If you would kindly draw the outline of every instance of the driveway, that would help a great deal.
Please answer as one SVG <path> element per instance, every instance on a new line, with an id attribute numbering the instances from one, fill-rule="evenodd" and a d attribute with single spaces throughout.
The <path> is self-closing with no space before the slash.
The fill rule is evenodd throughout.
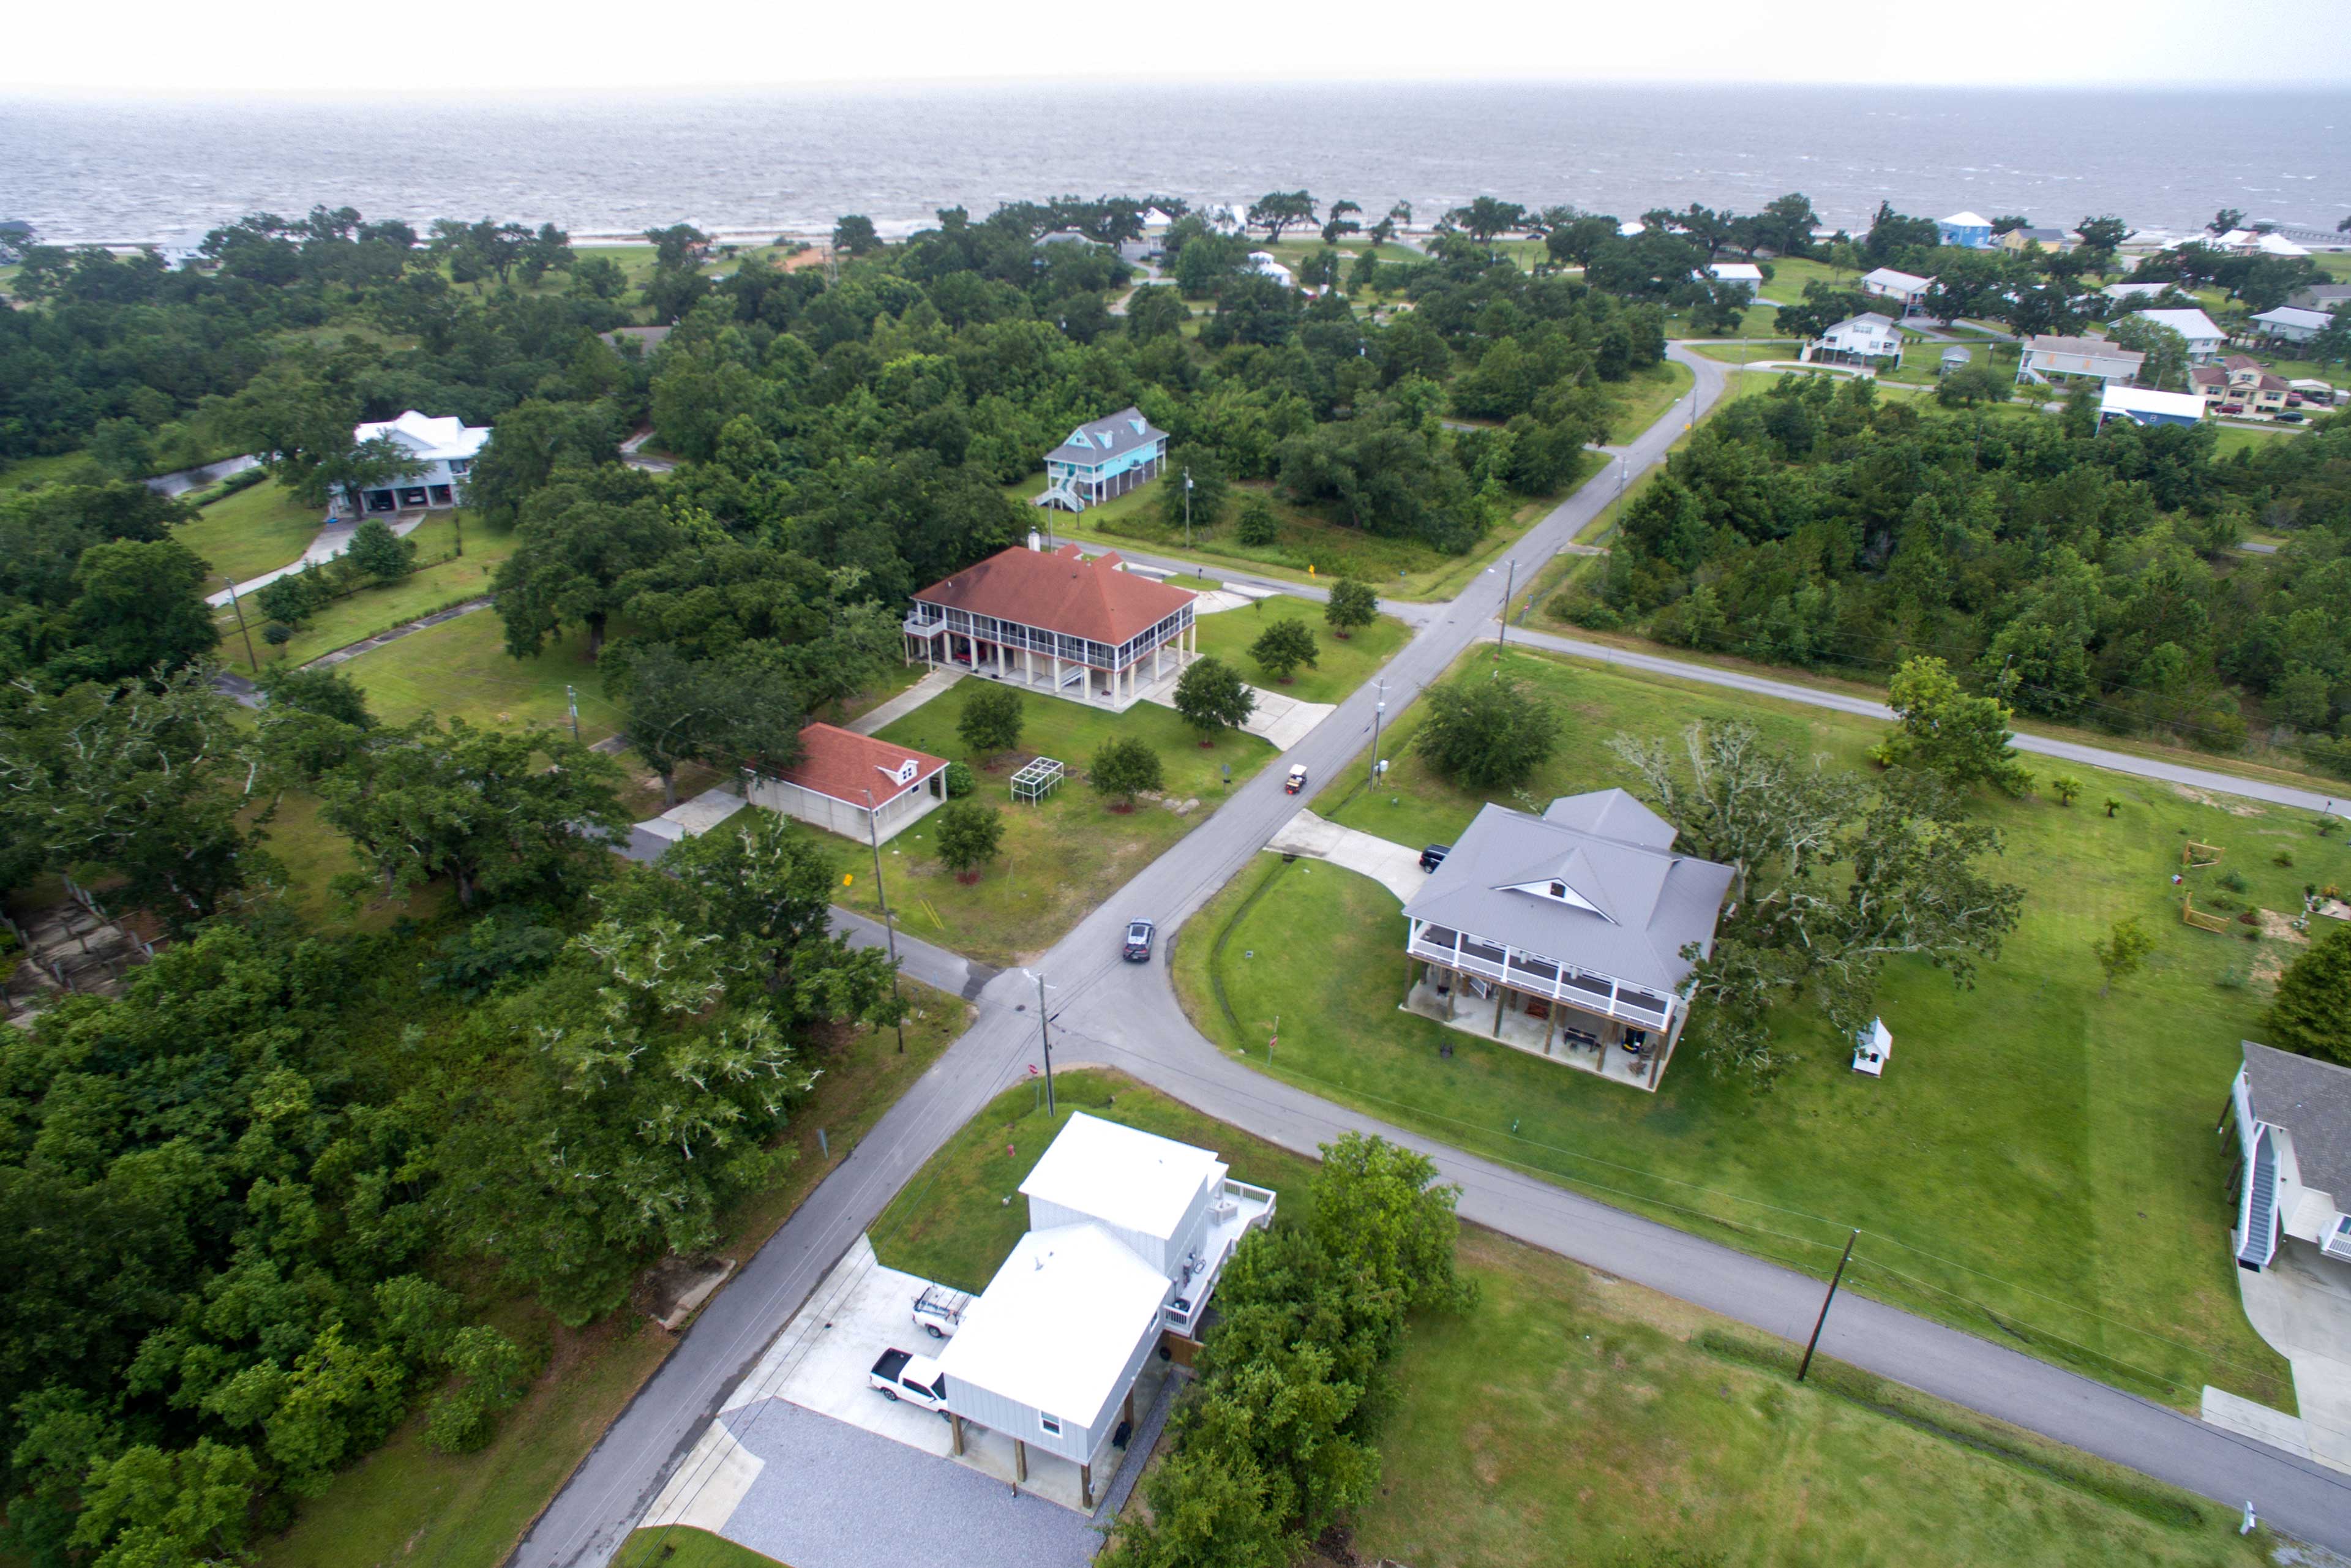
<path id="1" fill-rule="evenodd" d="M 226 606 L 233 597 L 241 597 L 308 567 L 338 558 L 346 551 L 360 522 L 356 519 L 327 520 L 300 558 L 288 564 L 208 596 L 206 602 L 214 607 Z M 395 537 L 413 532 L 431 514 L 423 509 L 392 514 L 387 521 Z"/>
<path id="2" fill-rule="evenodd" d="M 2238 1270 L 2246 1315 L 2257 1333 L 2291 1363 L 2299 1410 L 2298 1433 L 2307 1455 L 2320 1463 L 2351 1474 L 2351 1264 L 2327 1257 L 2309 1243 L 2288 1236 L 2270 1268 L 2259 1272 Z"/>
<path id="3" fill-rule="evenodd" d="M 1266 851 L 1323 860 L 1377 880 L 1405 904 L 1417 894 L 1430 874 L 1420 867 L 1418 852 L 1372 834 L 1326 821 L 1309 810 L 1302 809 L 1265 844 Z"/>

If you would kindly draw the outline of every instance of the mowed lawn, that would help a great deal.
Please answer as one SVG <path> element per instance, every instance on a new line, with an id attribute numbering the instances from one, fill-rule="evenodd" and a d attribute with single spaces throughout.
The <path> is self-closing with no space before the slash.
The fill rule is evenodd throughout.
<path id="1" fill-rule="evenodd" d="M 690 1526 L 674 1525 L 638 1530 L 630 1535 L 616 1561 L 619 1568 L 787 1568 L 776 1561 L 727 1539 Z"/>
<path id="2" fill-rule="evenodd" d="M 1478 1295 L 1468 1312 L 1416 1318 L 1388 1378 L 1384 1417 L 1370 1437 L 1384 1461 L 1375 1497 L 1353 1519 L 1355 1560 L 1476 1564 L 2148 1563 L 2254 1563 L 2264 1543 L 2237 1542 L 2233 1514 L 2054 1444 L 1823 1361 L 1802 1388 L 1789 1375 L 1790 1349 L 1701 1311 L 1487 1232 L 1465 1228 L 1458 1260 Z M 1018 1186 L 1074 1110 L 1217 1151 L 1238 1178 L 1278 1191 L 1277 1225 L 1308 1222 L 1314 1166 L 1118 1073 L 1083 1069 L 1056 1077 L 1057 1117 L 1045 1114 L 1040 1083 L 1008 1090 L 948 1141 L 895 1197 L 871 1231 L 883 1264 L 968 1290 L 984 1289 L 1027 1227 Z"/>
<path id="3" fill-rule="evenodd" d="M 1810 1006 L 1782 1009 L 1774 1033 L 1794 1064 L 1768 1093 L 1716 1078 L 1687 1040 L 1653 1096 L 1400 1013 L 1409 975 L 1396 900 L 1374 883 L 1323 863 L 1262 857 L 1189 925 L 1174 959 L 1186 1006 L 1210 1037 L 1254 1054 L 1272 1017 L 1282 1019 L 1275 1071 L 1334 1097 L 1824 1276 L 1849 1226 L 1862 1228 L 1857 1287 L 2191 1408 L 2207 1382 L 2283 1408 L 2294 1397 L 2283 1366 L 2245 1324 L 2228 1249 L 2230 1154 L 2212 1128 L 2287 944 L 2186 928 L 2169 880 L 2188 838 L 2224 848 L 2222 865 L 2189 873 L 2195 895 L 2298 912 L 2304 884 L 2351 883 L 2351 850 L 2293 810 L 2193 800 L 2171 787 L 2069 766 L 2086 790 L 2069 810 L 2045 793 L 2049 764 L 2027 758 L 2045 792 L 2018 802 L 1986 796 L 1979 808 L 2006 838 L 1996 873 L 2028 889 L 2022 925 L 1969 991 L 1918 962 L 1893 966 L 1879 998 L 1896 1050 L 1883 1082 L 1852 1073 L 1849 1047 Z M 1633 782 L 1604 745 L 1617 732 L 1674 738 L 1692 718 L 1747 717 L 1777 743 L 1855 768 L 1882 725 L 1513 650 L 1503 668 L 1549 693 L 1563 720 L 1561 749 L 1524 791 L 1530 800 Z M 1334 785 L 1315 806 L 1324 815 L 1406 845 L 1453 841 L 1481 802 L 1434 779 L 1409 748 L 1417 711 L 1395 726 L 1395 768 L 1374 793 Z M 2147 968 L 2102 997 L 2090 944 L 2124 915 L 2141 917 L 2158 943 Z M 2251 891 L 2230 895 L 2217 879 L 2233 871 Z"/>
<path id="4" fill-rule="evenodd" d="M 1043 950 L 1210 813 L 1228 791 L 1219 770 L 1229 765 L 1237 787 L 1276 755 L 1270 744 L 1253 736 L 1226 732 L 1208 748 L 1174 710 L 1142 702 L 1121 715 L 1034 693 L 1024 694 L 1025 730 L 1018 749 L 991 768 L 980 767 L 956 731 L 965 703 L 990 683 L 970 677 L 879 732 L 883 738 L 954 760 L 972 761 L 979 780 L 976 799 L 998 808 L 1005 829 L 1001 851 L 971 884 L 962 883 L 935 858 L 936 812 L 908 829 L 882 849 L 890 895 L 902 930 L 993 964 L 1009 965 Z M 1140 800 L 1130 813 L 1113 812 L 1082 780 L 1088 762 L 1106 741 L 1117 736 L 1139 737 L 1158 753 L 1165 778 L 1165 802 Z M 850 881 L 836 889 L 836 901 L 878 917 L 871 852 L 865 844 L 810 829 Z M 1020 763 L 1036 755 L 1061 760 L 1070 772 L 1066 781 L 1039 805 L 1014 803 L 1008 783 Z"/>
<path id="5" fill-rule="evenodd" d="M 284 486 L 266 480 L 203 507 L 196 520 L 175 528 L 172 537 L 204 558 L 214 577 L 225 576 L 239 583 L 298 560 L 323 526 L 324 507 L 298 502 Z M 226 586 L 214 581 L 212 590 Z"/>
<path id="6" fill-rule="evenodd" d="M 495 608 L 482 608 L 359 654 L 335 666 L 366 692 L 371 710 L 387 724 L 403 724 L 429 712 L 445 720 L 458 716 L 477 724 L 516 727 L 536 724 L 570 733 L 566 687 L 577 693 L 580 739 L 591 744 L 616 732 L 623 719 L 620 708 L 604 696 L 599 668 L 586 661 L 586 635 L 579 631 L 549 643 L 534 657 L 517 661 L 506 652 L 504 626 Z"/>
<path id="7" fill-rule="evenodd" d="M 1279 594 L 1249 605 L 1199 617 L 1196 622 L 1198 652 L 1230 664 L 1251 684 L 1300 701 L 1335 705 L 1370 678 L 1409 640 L 1410 627 L 1384 614 L 1368 625 L 1355 628 L 1342 641 L 1324 620 L 1322 605 Z M 1287 685 L 1274 681 L 1249 653 L 1249 647 L 1278 620 L 1298 621 L 1307 626 L 1317 643 L 1317 664 L 1299 667 Z"/>
<path id="8" fill-rule="evenodd" d="M 490 1316 L 519 1343 L 547 1350 L 548 1365 L 520 1405 L 502 1417 L 491 1445 L 475 1455 L 443 1456 L 422 1442 L 422 1419 L 412 1419 L 383 1447 L 336 1478 L 325 1495 L 301 1503 L 291 1529 L 259 1543 L 259 1568 L 381 1568 L 404 1563 L 454 1568 L 496 1568 L 678 1341 L 626 1306 L 580 1331 L 568 1331 L 526 1302 L 502 1297 Z M 902 980 L 911 1009 L 904 1055 L 891 1031 L 839 1030 L 810 1050 L 810 1061 L 823 1070 L 808 1101 L 795 1111 L 781 1142 L 797 1152 L 774 1186 L 742 1201 L 724 1217 L 718 1252 L 747 1260 L 969 1023 L 971 1011 L 960 999 Z M 686 1532 L 672 1532 L 663 1543 L 677 1546 L 677 1556 L 641 1561 L 728 1567 L 768 1562 L 764 1557 L 726 1555 L 727 1543 L 690 1545 Z M 829 1133 L 830 1156 L 820 1150 L 819 1128 Z"/>
<path id="9" fill-rule="evenodd" d="M 241 608 L 256 654 L 264 664 L 285 661 L 299 664 L 461 601 L 487 594 L 497 566 L 513 551 L 513 530 L 493 531 L 451 512 L 435 513 L 406 537 L 416 544 L 418 569 L 393 583 L 364 586 L 326 605 L 297 629 L 293 638 L 278 648 L 268 646 L 262 634 L 267 619 L 250 594 Z M 222 657 L 242 668 L 246 653 L 234 610 L 224 605 L 215 615 L 222 632 Z M 463 556 L 454 554 L 462 529 Z"/>

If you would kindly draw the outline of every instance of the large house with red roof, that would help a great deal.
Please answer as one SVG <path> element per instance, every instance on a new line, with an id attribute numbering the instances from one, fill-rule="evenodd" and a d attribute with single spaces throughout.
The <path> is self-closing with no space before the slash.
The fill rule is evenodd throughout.
<path id="1" fill-rule="evenodd" d="M 918 592 L 903 627 L 910 660 L 960 669 L 1050 695 L 1123 711 L 1163 681 L 1172 680 L 1196 653 L 1194 593 L 1126 570 L 1115 552 L 1088 559 L 1074 544 L 1049 552 L 1034 548 L 1009 548 Z"/>
<path id="2" fill-rule="evenodd" d="M 757 774 L 748 780 L 747 797 L 755 804 L 859 841 L 886 841 L 946 800 L 945 759 L 827 724 L 812 722 L 800 732 L 802 753 L 796 764 L 775 774 Z"/>

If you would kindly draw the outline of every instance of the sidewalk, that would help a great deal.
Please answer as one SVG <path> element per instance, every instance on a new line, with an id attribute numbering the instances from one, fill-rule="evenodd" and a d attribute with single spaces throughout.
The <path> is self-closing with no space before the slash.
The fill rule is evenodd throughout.
<path id="1" fill-rule="evenodd" d="M 843 727 L 856 734 L 870 736 L 899 718 L 920 708 L 963 677 L 966 672 L 952 668 L 935 668 L 908 689 Z"/>

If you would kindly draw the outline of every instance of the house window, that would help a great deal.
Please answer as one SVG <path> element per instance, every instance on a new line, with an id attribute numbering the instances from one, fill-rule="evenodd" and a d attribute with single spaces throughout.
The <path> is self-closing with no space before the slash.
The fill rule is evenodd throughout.
<path id="1" fill-rule="evenodd" d="M 1567 894 L 1566 887 L 1563 882 L 1554 881 L 1550 885 L 1550 896 L 1563 900 Z"/>
<path id="2" fill-rule="evenodd" d="M 1040 1413 L 1040 1420 L 1042 1430 L 1049 1434 L 1058 1436 L 1061 1434 L 1061 1425 L 1057 1417 Z"/>

